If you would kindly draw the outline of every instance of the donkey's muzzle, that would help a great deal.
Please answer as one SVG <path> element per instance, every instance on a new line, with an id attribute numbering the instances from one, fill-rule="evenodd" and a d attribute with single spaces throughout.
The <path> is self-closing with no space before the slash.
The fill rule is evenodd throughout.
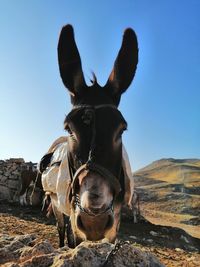
<path id="1" fill-rule="evenodd" d="M 93 162 L 87 162 L 87 163 L 81 166 L 76 172 L 73 177 L 72 186 L 72 193 L 73 195 L 77 193 L 78 182 L 78 178 L 81 173 L 86 170 L 87 171 L 91 171 L 98 174 L 107 179 L 114 192 L 115 197 L 118 196 L 118 195 L 121 190 L 121 186 L 118 179 L 107 169 L 100 165 Z"/>
<path id="2" fill-rule="evenodd" d="M 77 225 L 78 229 L 82 231 L 85 235 L 87 239 L 88 240 L 92 241 L 96 241 L 104 239 L 106 234 L 109 229 L 113 226 L 114 220 L 113 214 L 107 213 L 97 216 L 88 216 L 84 213 L 80 213 L 77 217 Z"/>

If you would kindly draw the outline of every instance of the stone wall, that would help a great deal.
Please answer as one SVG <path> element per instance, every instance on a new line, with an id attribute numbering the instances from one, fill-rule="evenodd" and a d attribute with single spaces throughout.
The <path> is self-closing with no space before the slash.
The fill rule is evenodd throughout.
<path id="1" fill-rule="evenodd" d="M 11 158 L 7 160 L 0 160 L 0 200 L 6 200 L 10 202 L 19 202 L 19 195 L 21 188 L 21 172 L 24 170 L 29 170 L 30 168 L 34 169 L 36 165 L 31 162 L 25 162 L 23 158 Z"/>

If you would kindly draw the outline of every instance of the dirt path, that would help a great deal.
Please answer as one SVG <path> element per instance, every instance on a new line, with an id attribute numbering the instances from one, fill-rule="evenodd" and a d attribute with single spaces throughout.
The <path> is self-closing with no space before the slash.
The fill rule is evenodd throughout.
<path id="1" fill-rule="evenodd" d="M 122 223 L 119 238 L 122 239 L 129 240 L 135 246 L 139 247 L 145 251 L 149 251 L 158 257 L 162 263 L 168 267 L 172 266 L 191 267 L 195 266 L 200 267 L 200 240 L 191 237 L 181 230 L 169 227 L 157 226 L 145 221 L 134 225 L 129 219 L 125 218 Z M 28 207 L 24 208 L 18 206 L 5 203 L 0 203 L 0 234 L 18 235 L 25 234 L 35 234 L 39 240 L 49 240 L 54 247 L 58 248 L 58 237 L 55 225 L 55 222 L 53 218 L 47 219 L 39 210 Z M 184 250 L 184 246 L 188 248 Z"/>

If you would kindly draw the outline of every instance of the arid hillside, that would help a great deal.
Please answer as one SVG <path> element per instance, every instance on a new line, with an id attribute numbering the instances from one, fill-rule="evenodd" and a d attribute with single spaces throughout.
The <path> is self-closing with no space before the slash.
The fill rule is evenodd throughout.
<path id="1" fill-rule="evenodd" d="M 162 181 L 173 184 L 182 184 L 185 186 L 192 186 L 196 187 L 199 186 L 200 188 L 200 160 L 198 159 L 177 159 L 170 158 L 166 159 L 163 159 L 155 161 L 145 167 L 134 173 L 134 176 L 138 177 L 147 178 L 146 182 L 148 185 L 148 179 L 156 180 L 155 181 L 155 183 L 161 181 Z"/>
<path id="2" fill-rule="evenodd" d="M 152 223 L 177 227 L 179 227 L 196 237 L 200 238 L 200 159 L 176 159 L 170 158 L 168 159 L 163 159 L 156 161 L 134 173 L 135 181 L 137 190 L 140 196 L 141 204 L 141 209 L 144 216 L 149 219 Z"/>

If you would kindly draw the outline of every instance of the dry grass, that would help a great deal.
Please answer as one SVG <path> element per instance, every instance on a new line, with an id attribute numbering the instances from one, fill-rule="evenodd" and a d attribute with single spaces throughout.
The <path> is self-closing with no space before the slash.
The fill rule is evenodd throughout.
<path id="1" fill-rule="evenodd" d="M 142 177 L 152 178 L 151 179 L 164 181 L 170 183 L 184 183 L 182 184 L 189 183 L 193 183 L 195 186 L 197 182 L 200 186 L 200 160 L 185 160 L 182 162 L 179 160 L 169 159 L 165 159 L 167 160 L 162 160 L 154 162 L 146 167 L 134 173 L 134 175 L 138 175 Z"/>

